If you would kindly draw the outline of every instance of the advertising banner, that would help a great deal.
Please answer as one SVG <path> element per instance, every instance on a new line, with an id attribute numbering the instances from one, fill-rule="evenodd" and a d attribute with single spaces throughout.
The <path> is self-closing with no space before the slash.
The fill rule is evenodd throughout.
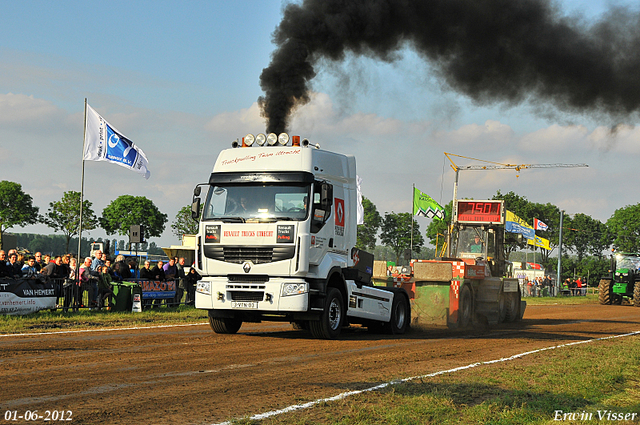
<path id="1" fill-rule="evenodd" d="M 532 226 L 527 223 L 522 219 L 510 211 L 506 211 L 505 227 L 505 231 L 513 233 L 519 233 L 523 235 L 526 239 L 535 239 L 535 231 Z"/>
<path id="2" fill-rule="evenodd" d="M 52 282 L 47 282 L 36 279 L 26 279 L 0 278 L 0 314 L 5 315 L 24 315 L 39 311 L 39 310 L 56 308 L 56 285 Z"/>
<path id="3" fill-rule="evenodd" d="M 176 281 L 172 280 L 168 281 L 140 281 L 142 288 L 142 299 L 170 299 L 175 297 L 176 293 Z"/>

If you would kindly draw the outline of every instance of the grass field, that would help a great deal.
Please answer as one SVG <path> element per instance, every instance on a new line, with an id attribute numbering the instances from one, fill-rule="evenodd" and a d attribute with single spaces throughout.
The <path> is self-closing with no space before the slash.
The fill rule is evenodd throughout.
<path id="1" fill-rule="evenodd" d="M 311 408 L 283 414 L 258 421 L 247 419 L 233 421 L 239 424 L 340 424 L 344 425 L 365 424 L 548 424 L 562 420 L 562 424 L 591 423 L 630 423 L 630 421 L 612 421 L 612 416 L 638 420 L 640 412 L 640 380 L 637 367 L 640 362 L 640 337 L 635 336 L 594 342 L 545 351 L 507 362 L 481 366 L 463 371 L 392 385 L 383 390 L 363 393 L 337 401 L 319 404 Z"/>
<path id="2" fill-rule="evenodd" d="M 45 310 L 25 316 L 0 316 L 0 334 L 5 334 L 67 330 L 93 329 L 104 328 L 175 324 L 202 323 L 208 320 L 207 311 L 184 306 L 173 308 L 162 307 L 138 313 L 124 312 L 83 310 L 76 312 L 69 312 L 65 313 L 60 310 L 55 311 Z"/>

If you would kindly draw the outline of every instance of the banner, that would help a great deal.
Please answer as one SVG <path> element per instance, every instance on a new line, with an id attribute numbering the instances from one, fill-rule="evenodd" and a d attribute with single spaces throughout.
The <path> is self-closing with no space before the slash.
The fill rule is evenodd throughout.
<path id="1" fill-rule="evenodd" d="M 0 314 L 5 315 L 24 315 L 36 312 L 45 309 L 52 309 L 56 307 L 56 285 L 52 282 L 48 282 L 36 279 L 8 278 L 0 278 Z"/>
<path id="2" fill-rule="evenodd" d="M 550 246 L 550 242 L 548 239 L 542 238 L 536 235 L 534 239 L 528 239 L 527 242 L 528 244 L 548 250 L 551 250 Z"/>
<path id="3" fill-rule="evenodd" d="M 541 221 L 536 218 L 534 218 L 534 230 L 539 230 L 544 231 L 548 230 L 548 225 Z"/>
<path id="4" fill-rule="evenodd" d="M 534 239 L 535 235 L 535 230 L 528 224 L 522 219 L 513 213 L 507 210 L 506 212 L 505 227 L 505 231 L 513 233 L 518 233 L 522 234 L 525 238 L 530 239 Z"/>
<path id="5" fill-rule="evenodd" d="M 441 220 L 445 220 L 445 209 L 428 195 L 418 190 L 414 186 L 413 203 L 413 215 L 422 216 L 429 218 Z"/>
<path id="6" fill-rule="evenodd" d="M 148 180 L 150 173 L 148 166 L 148 161 L 143 151 L 111 125 L 87 104 L 86 129 L 85 143 L 83 157 L 84 160 L 100 161 L 108 161 L 130 169 L 141 174 Z"/>
<path id="7" fill-rule="evenodd" d="M 361 185 L 362 179 L 361 177 L 357 175 L 356 177 L 357 199 L 357 223 L 355 224 L 359 225 L 364 224 L 364 208 L 362 202 L 362 198 Z"/>
<path id="8" fill-rule="evenodd" d="M 171 299 L 175 297 L 176 293 L 176 281 L 172 280 L 168 281 L 140 281 L 142 288 L 142 300 L 155 299 Z"/>

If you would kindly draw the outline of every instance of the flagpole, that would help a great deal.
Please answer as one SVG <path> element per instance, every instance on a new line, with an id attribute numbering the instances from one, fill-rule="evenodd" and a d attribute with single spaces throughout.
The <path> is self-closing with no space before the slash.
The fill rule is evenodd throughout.
<path id="1" fill-rule="evenodd" d="M 411 222 L 411 230 L 410 249 L 410 253 L 411 251 L 410 257 L 412 256 L 413 246 L 413 218 L 415 205 L 415 184 L 412 184 L 412 203 Z M 411 263 L 411 258 L 409 260 Z"/>
<path id="2" fill-rule="evenodd" d="M 77 254 L 78 258 L 78 262 L 76 268 L 76 274 L 79 269 L 80 265 L 81 255 L 81 244 L 83 219 L 83 202 L 84 180 L 85 162 L 84 158 L 84 154 L 86 139 L 87 108 L 87 98 L 85 98 L 84 107 L 84 117 L 83 138 L 82 161 L 81 187 L 80 198 L 80 216 L 79 220 L 78 241 L 78 250 Z"/>

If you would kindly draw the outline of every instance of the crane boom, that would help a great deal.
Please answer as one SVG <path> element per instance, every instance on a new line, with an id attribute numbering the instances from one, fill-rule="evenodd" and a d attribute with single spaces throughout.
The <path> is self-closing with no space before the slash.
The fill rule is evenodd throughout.
<path id="1" fill-rule="evenodd" d="M 451 234 L 458 214 L 457 207 L 457 199 L 458 179 L 459 171 L 476 170 L 489 170 L 512 169 L 519 173 L 522 169 L 539 168 L 563 168 L 588 167 L 588 164 L 565 164 L 561 163 L 551 164 L 506 164 L 490 161 L 444 152 L 445 156 L 450 160 L 451 166 L 455 172 L 455 176 L 453 198 L 451 223 L 447 239 L 447 256 L 450 256 Z M 459 166 L 452 160 L 451 156 L 477 161 L 483 162 L 489 165 L 471 165 Z M 519 177 L 518 173 L 515 177 Z"/>
<path id="2" fill-rule="evenodd" d="M 460 170 L 488 170 L 511 169 L 518 171 L 523 169 L 538 168 L 561 168 L 584 167 L 588 167 L 588 165 L 583 163 L 581 164 L 566 164 L 562 163 L 548 164 L 505 164 L 473 158 L 467 157 L 460 155 L 444 152 L 445 156 L 450 160 L 452 168 L 457 172 Z M 451 158 L 451 156 L 459 157 L 487 163 L 491 165 L 471 165 L 457 166 Z"/>

